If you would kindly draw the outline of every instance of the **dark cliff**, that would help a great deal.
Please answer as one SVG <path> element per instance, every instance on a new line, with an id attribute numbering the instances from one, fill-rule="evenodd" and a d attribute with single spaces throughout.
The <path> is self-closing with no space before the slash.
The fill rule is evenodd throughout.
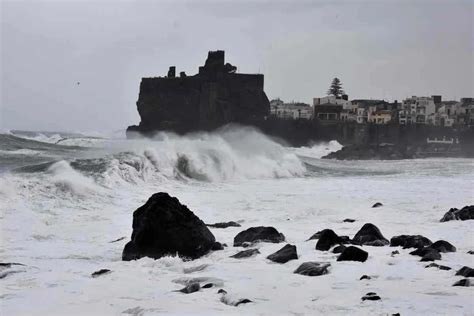
<path id="1" fill-rule="evenodd" d="M 225 63 L 224 51 L 209 52 L 205 65 L 199 68 L 199 73 L 188 77 L 183 71 L 179 77 L 175 77 L 175 67 L 170 67 L 167 77 L 149 78 L 143 78 L 140 85 L 140 90 L 137 108 L 141 118 L 139 126 L 130 126 L 127 130 L 128 136 L 133 132 L 148 134 L 162 130 L 172 131 L 182 133 L 199 130 L 211 130 L 229 123 L 237 123 L 255 125 L 259 125 L 269 113 L 270 108 L 268 99 L 263 89 L 264 83 L 264 76 L 260 74 L 242 74 L 236 73 L 236 67 Z"/>

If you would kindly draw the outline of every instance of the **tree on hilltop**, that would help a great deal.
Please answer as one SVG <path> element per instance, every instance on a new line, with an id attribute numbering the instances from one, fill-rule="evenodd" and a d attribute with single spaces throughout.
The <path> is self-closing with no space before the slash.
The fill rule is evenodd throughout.
<path id="1" fill-rule="evenodd" d="M 341 81 L 336 77 L 337 78 L 334 78 L 327 93 L 328 95 L 332 95 L 338 97 L 339 97 L 345 93 L 342 87 Z"/>

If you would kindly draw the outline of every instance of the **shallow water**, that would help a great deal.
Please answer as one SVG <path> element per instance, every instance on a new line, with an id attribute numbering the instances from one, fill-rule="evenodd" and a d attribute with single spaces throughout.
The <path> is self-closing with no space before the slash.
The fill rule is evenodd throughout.
<path id="1" fill-rule="evenodd" d="M 403 315 L 434 314 L 473 314 L 473 288 L 451 287 L 460 278 L 453 275 L 463 265 L 474 266 L 473 257 L 466 252 L 474 249 L 473 221 L 439 223 L 439 219 L 450 208 L 473 204 L 474 164 L 470 159 L 433 159 L 394 161 L 335 161 L 318 159 L 341 146 L 335 142 L 316 145 L 310 148 L 287 148 L 250 129 L 228 129 L 212 134 L 203 133 L 185 137 L 161 133 L 154 141 L 89 138 L 76 136 L 54 144 L 56 138 L 7 134 L 9 145 L 0 147 L 0 207 L 1 239 L 0 262 L 18 262 L 27 265 L 0 280 L 2 314 L 54 315 L 77 314 L 101 315 L 130 314 L 135 315 L 166 314 L 285 314 L 390 314 L 398 312 Z M 146 258 L 130 262 L 121 262 L 121 252 L 131 233 L 132 212 L 154 193 L 164 191 L 177 197 L 206 223 L 241 220 L 242 227 L 211 229 L 217 240 L 231 246 L 190 262 L 170 257 L 154 260 Z M 370 253 L 367 262 L 336 262 L 336 254 L 314 250 L 316 241 L 305 241 L 316 231 L 331 227 L 337 234 L 352 236 L 367 221 L 377 225 L 386 238 L 401 234 L 421 234 L 433 240 L 444 239 L 457 246 L 457 252 L 443 254 L 439 263 L 454 268 L 447 272 L 428 267 L 407 250 L 391 247 L 362 247 Z M 266 257 L 285 244 L 257 244 L 261 254 L 247 259 L 228 258 L 242 249 L 232 247 L 233 236 L 246 228 L 260 225 L 273 226 L 286 235 L 287 242 L 297 246 L 299 258 L 282 265 L 271 263 Z M 304 261 L 326 261 L 331 263 L 330 274 L 310 278 L 292 273 Z M 183 278 L 202 278 L 219 284 L 219 288 L 206 289 L 187 295 L 174 291 L 183 287 Z M 216 291 L 224 287 L 231 298 L 248 298 L 254 302 L 236 307 L 223 304 Z M 361 297 L 375 291 L 383 300 L 362 302 Z M 91 273 L 102 268 L 111 269 L 112 273 L 91 279 Z M 370 208 L 377 200 L 385 205 L 380 208 Z M 371 280 L 358 280 L 364 274 L 372 276 Z M 344 218 L 356 219 L 355 223 L 343 223 Z M 394 249 L 400 250 L 399 256 L 389 256 Z M 111 243 L 122 236 L 126 239 Z"/>

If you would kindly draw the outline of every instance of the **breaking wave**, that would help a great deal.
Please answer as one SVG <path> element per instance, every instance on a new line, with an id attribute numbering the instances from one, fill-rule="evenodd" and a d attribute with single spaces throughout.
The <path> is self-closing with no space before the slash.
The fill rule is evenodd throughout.
<path id="1" fill-rule="evenodd" d="M 228 126 L 212 133 L 202 132 L 181 136 L 166 132 L 158 133 L 155 137 L 129 140 L 123 139 L 112 139 L 104 140 L 100 147 L 69 146 L 61 144 L 52 144 L 50 140 L 44 142 L 38 141 L 44 136 L 27 135 L 27 137 L 19 137 L 12 134 L 0 134 L 0 141 L 3 145 L 0 160 L 10 173 L 27 175 L 33 173 L 51 177 L 50 181 L 63 189 L 80 194 L 97 189 L 97 185 L 111 188 L 119 184 L 160 181 L 173 179 L 185 181 L 192 180 L 215 182 L 244 179 L 278 178 L 303 176 L 308 171 L 300 156 L 310 156 L 317 159 L 327 152 L 340 146 L 336 141 L 297 149 L 287 147 L 273 140 L 255 129 L 247 127 Z M 64 136 L 54 134 L 53 138 L 57 139 Z"/>

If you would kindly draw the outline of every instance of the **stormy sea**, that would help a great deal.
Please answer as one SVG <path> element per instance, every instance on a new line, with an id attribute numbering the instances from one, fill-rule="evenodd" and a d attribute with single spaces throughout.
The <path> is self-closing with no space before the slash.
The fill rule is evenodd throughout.
<path id="1" fill-rule="evenodd" d="M 226 127 L 212 133 L 198 133 L 185 136 L 162 132 L 152 139 L 127 139 L 115 136 L 37 132 L 4 131 L 0 136 L 0 296 L 1 315 L 150 315 L 162 313 L 172 314 L 229 315 L 369 315 L 419 315 L 472 315 L 474 287 L 452 286 L 464 277 L 456 274 L 464 266 L 473 267 L 474 229 L 472 221 L 439 221 L 448 210 L 473 204 L 474 165 L 472 159 L 424 159 L 389 161 L 339 161 L 320 158 L 343 147 L 335 141 L 298 148 L 289 147 L 250 128 Z M 184 260 L 175 256 L 122 261 L 122 250 L 132 234 L 132 214 L 156 192 L 166 192 L 175 197 L 206 223 L 235 221 L 239 227 L 209 228 L 217 241 L 227 245 L 223 250 L 210 252 L 197 260 Z M 367 223 L 374 224 L 388 241 L 397 235 L 422 235 L 432 242 L 443 240 L 454 246 L 456 251 L 441 252 L 441 259 L 431 262 L 420 261 L 421 256 L 411 255 L 413 248 L 359 245 L 369 255 L 365 262 L 336 260 L 340 254 L 315 249 L 318 240 L 309 238 L 322 229 L 332 229 L 337 235 L 351 238 Z M 285 236 L 285 243 L 258 243 L 252 247 L 259 250 L 251 256 L 241 259 L 230 257 L 244 248 L 233 246 L 234 237 L 243 230 L 257 225 L 274 227 Z M 326 274 L 312 277 L 293 273 L 303 262 L 321 262 L 329 264 Z M 267 256 L 282 248 L 287 243 L 296 246 L 298 258 L 282 264 L 270 261 Z M 189 295 L 178 291 L 192 281 L 212 285 Z M 92 274 L 102 269 L 104 273 Z"/>

